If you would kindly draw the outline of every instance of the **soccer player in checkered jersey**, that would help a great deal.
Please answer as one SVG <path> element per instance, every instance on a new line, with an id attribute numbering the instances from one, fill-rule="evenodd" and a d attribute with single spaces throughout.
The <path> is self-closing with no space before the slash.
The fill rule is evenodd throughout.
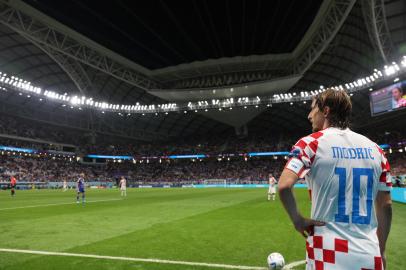
<path id="1" fill-rule="evenodd" d="M 390 195 L 391 181 L 389 172 L 390 168 L 383 151 L 373 142 L 367 138 L 350 130 L 349 122 L 352 106 L 350 99 L 346 92 L 329 89 L 314 98 L 308 118 L 311 122 L 314 133 L 301 139 L 293 146 L 290 159 L 283 170 L 278 186 L 281 200 L 295 227 L 306 239 L 306 248 L 307 270 L 341 270 L 345 269 L 358 270 L 366 270 L 370 269 L 383 270 L 386 265 L 385 252 L 386 241 L 390 230 L 392 215 L 391 199 Z M 298 210 L 292 190 L 296 180 L 305 176 L 308 184 L 312 204 L 311 209 L 311 219 L 303 217 Z"/>

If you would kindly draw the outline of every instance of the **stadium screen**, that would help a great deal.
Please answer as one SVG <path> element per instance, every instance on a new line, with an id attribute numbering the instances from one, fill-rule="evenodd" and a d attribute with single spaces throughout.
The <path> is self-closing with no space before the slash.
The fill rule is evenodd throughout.
<path id="1" fill-rule="evenodd" d="M 398 83 L 394 84 L 388 86 L 372 92 L 370 94 L 370 98 L 371 112 L 372 116 L 374 116 L 392 111 L 406 108 L 406 80 L 405 80 Z"/>

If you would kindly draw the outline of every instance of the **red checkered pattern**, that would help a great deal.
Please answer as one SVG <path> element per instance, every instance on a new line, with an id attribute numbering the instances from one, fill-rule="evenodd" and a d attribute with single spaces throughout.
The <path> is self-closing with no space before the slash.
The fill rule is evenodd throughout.
<path id="1" fill-rule="evenodd" d="M 325 264 L 335 264 L 336 256 L 336 252 L 348 253 L 348 241 L 344 239 L 334 238 L 334 250 L 324 249 L 323 246 L 323 236 L 313 236 L 313 246 L 311 246 L 307 240 L 306 245 L 307 255 L 308 259 L 315 261 L 315 270 L 324 270 Z M 315 253 L 315 249 L 321 249 L 322 258 L 316 258 Z"/>
<path id="2" fill-rule="evenodd" d="M 382 262 L 382 258 L 380 257 L 374 257 L 374 269 L 361 268 L 361 270 L 383 270 Z"/>
<path id="3" fill-rule="evenodd" d="M 295 158 L 299 159 L 304 165 L 300 171 L 296 172 L 300 178 L 304 177 L 308 170 L 311 166 L 315 158 L 319 143 L 318 139 L 323 136 L 323 132 L 319 131 L 308 136 L 301 138 L 293 147 L 291 153 L 294 153 Z M 288 167 L 289 161 L 285 167 Z"/>
<path id="4" fill-rule="evenodd" d="M 382 172 L 379 181 L 380 182 L 380 186 L 391 187 L 392 187 L 392 183 L 390 177 L 390 165 L 387 159 L 383 150 L 377 145 L 376 146 L 381 155 L 381 160 L 382 158 L 381 164 Z"/>

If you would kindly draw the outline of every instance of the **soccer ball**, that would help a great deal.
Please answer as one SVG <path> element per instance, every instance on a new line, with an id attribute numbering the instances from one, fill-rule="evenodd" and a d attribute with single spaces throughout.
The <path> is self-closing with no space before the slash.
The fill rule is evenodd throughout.
<path id="1" fill-rule="evenodd" d="M 285 265 L 284 257 L 279 253 L 275 252 L 269 255 L 267 259 L 268 267 L 271 270 L 278 270 L 282 269 Z"/>

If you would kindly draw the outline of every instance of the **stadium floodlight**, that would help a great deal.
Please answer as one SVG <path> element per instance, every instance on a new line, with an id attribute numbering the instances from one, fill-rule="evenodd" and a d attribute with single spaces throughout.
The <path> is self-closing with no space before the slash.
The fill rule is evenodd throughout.
<path id="1" fill-rule="evenodd" d="M 50 90 L 43 90 L 39 87 L 33 86 L 31 82 L 22 79 L 15 76 L 8 76 L 5 72 L 0 72 L 0 83 L 9 85 L 11 90 L 15 90 L 20 96 L 23 93 L 29 92 L 51 99 L 64 103 L 68 105 L 94 108 L 103 110 L 103 112 L 107 110 L 124 113 L 129 111 L 139 113 L 152 113 L 176 111 L 201 109 L 209 107 L 213 108 L 230 107 L 235 102 L 234 98 L 216 99 L 212 99 L 211 102 L 205 101 L 191 102 L 180 104 L 173 103 L 163 104 L 152 104 L 140 105 L 138 101 L 136 105 L 132 104 L 114 104 L 98 101 L 94 101 L 92 97 L 87 98 L 84 96 L 69 96 L 66 92 L 62 95 Z M 383 77 L 395 76 L 402 68 L 406 67 L 406 55 L 399 60 L 399 65 L 395 62 L 383 67 L 382 72 L 375 68 L 371 75 L 344 84 L 346 90 L 361 90 L 366 85 L 373 83 Z M 267 98 L 256 96 L 256 98 L 240 97 L 236 98 L 238 103 L 244 107 L 258 105 L 264 103 L 269 98 L 269 103 L 278 102 L 289 102 L 292 98 L 296 97 L 296 92 L 292 93 L 287 93 L 273 94 L 273 96 Z M 325 91 L 325 87 L 320 84 L 319 89 L 313 90 L 309 92 L 305 91 L 301 91 L 299 101 L 305 99 L 310 95 L 316 95 Z M 331 86 L 329 88 L 337 90 L 344 90 L 343 85 Z M 1 90 L 8 90 L 0 85 Z M 216 89 L 212 89 L 213 93 L 216 93 Z M 235 88 L 229 88 L 232 92 Z M 395 79 L 395 82 L 399 80 Z M 26 95 L 27 97 L 32 95 Z"/>
<path id="2" fill-rule="evenodd" d="M 387 66 L 383 67 L 386 69 L 384 71 L 387 76 L 389 76 L 395 73 L 396 71 L 395 67 L 393 66 Z M 379 76 L 379 71 L 378 74 Z"/>
<path id="3" fill-rule="evenodd" d="M 406 56 L 403 56 L 403 58 L 401 62 L 401 65 L 404 67 L 406 67 Z"/>

